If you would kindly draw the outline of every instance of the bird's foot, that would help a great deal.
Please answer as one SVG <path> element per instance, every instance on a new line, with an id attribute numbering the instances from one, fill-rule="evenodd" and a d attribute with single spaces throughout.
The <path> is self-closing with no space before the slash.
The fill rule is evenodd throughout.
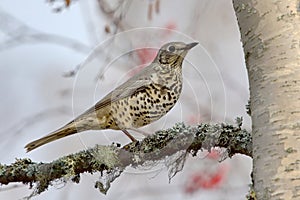
<path id="1" fill-rule="evenodd" d="M 132 142 L 136 142 L 137 140 L 126 130 L 122 130 L 125 134 Z"/>

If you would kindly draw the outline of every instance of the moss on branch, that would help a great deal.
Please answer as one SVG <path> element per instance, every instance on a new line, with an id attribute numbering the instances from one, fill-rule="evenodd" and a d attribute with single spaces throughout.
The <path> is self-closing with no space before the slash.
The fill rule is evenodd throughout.
<path id="1" fill-rule="evenodd" d="M 251 134 L 245 130 L 241 129 L 241 124 L 239 120 L 237 125 L 219 124 L 212 125 L 208 124 L 200 124 L 196 126 L 187 126 L 180 122 L 170 129 L 158 131 L 156 133 L 145 138 L 142 141 L 132 142 L 122 147 L 115 145 L 106 146 L 96 145 L 95 147 L 62 157 L 49 163 L 34 162 L 27 158 L 22 159 L 18 159 L 13 163 L 9 165 L 0 164 L 0 184 L 8 184 L 12 182 L 20 182 L 31 186 L 36 185 L 34 194 L 38 194 L 44 191 L 51 185 L 53 181 L 59 180 L 71 180 L 79 184 L 81 173 L 93 173 L 97 172 L 109 174 L 114 172 L 116 175 L 108 181 L 106 186 L 98 182 L 95 185 L 101 192 L 106 193 L 110 186 L 110 183 L 118 177 L 127 166 L 137 166 L 149 161 L 161 160 L 178 152 L 183 151 L 191 153 L 191 155 L 196 156 L 198 151 L 205 149 L 209 150 L 214 147 L 225 147 L 229 157 L 238 153 L 252 157 L 252 143 Z"/>

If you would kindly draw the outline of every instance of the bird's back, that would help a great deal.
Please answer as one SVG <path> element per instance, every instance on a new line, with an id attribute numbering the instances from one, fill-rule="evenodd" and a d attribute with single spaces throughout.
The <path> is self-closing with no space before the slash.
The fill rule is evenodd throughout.
<path id="1" fill-rule="evenodd" d="M 115 89 L 100 101 L 93 107 L 75 119 L 78 125 L 85 127 L 89 127 L 89 129 L 108 129 L 123 130 L 133 128 L 139 128 L 159 119 L 167 113 L 174 105 L 177 101 L 181 92 L 182 84 L 182 78 L 181 71 L 173 70 L 170 71 L 162 70 L 158 64 L 154 62 L 145 68 L 139 73 Z M 87 125 L 87 118 L 90 118 L 90 125 Z"/>

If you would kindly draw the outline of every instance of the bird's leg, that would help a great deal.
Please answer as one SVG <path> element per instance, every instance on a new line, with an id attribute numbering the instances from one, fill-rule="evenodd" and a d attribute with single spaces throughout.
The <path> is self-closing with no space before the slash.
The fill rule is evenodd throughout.
<path id="1" fill-rule="evenodd" d="M 136 142 L 137 140 L 126 130 L 121 130 L 127 135 L 125 136 L 129 137 L 132 142 Z"/>

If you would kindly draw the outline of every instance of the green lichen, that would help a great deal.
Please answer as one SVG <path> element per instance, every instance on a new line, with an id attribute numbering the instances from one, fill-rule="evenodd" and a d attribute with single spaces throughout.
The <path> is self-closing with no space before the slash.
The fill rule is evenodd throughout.
<path id="1" fill-rule="evenodd" d="M 97 145 L 95 149 L 96 150 L 91 151 L 91 155 L 92 154 L 94 158 L 93 167 L 94 169 L 98 169 L 103 168 L 103 164 L 105 164 L 108 169 L 111 169 L 115 167 L 120 165 L 118 158 L 118 148 L 117 148 L 113 146 L 108 146 L 110 147 L 105 146 Z M 115 150 L 112 150 L 113 149 Z"/>
<path id="2" fill-rule="evenodd" d="M 291 147 L 287 148 L 285 151 L 288 153 L 293 153 L 297 151 L 295 150 Z"/>

